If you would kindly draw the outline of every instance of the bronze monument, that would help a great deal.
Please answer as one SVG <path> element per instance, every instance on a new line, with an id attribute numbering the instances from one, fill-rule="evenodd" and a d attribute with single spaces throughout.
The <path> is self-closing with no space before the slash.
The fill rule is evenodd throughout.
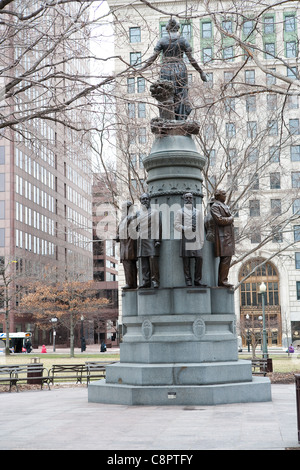
<path id="1" fill-rule="evenodd" d="M 129 230 L 129 226 L 131 222 L 137 215 L 130 215 L 129 212 L 130 207 L 133 205 L 131 201 L 124 202 L 122 209 L 122 218 L 118 228 L 116 240 L 118 242 L 120 242 L 120 261 L 123 265 L 124 269 L 126 285 L 121 289 L 133 289 L 137 288 L 137 238 L 130 237 Z"/>
<path id="2" fill-rule="evenodd" d="M 195 261 L 194 282 L 195 286 L 207 287 L 205 284 L 201 283 L 202 275 L 202 266 L 203 262 L 202 253 L 202 247 L 204 243 L 204 225 L 202 212 L 193 207 L 193 196 L 190 192 L 183 195 L 184 203 L 184 207 L 176 213 L 174 226 L 177 231 L 181 232 L 182 235 L 181 240 L 181 247 L 180 256 L 182 257 L 185 280 L 187 286 L 192 286 L 192 280 L 190 262 L 193 257 Z"/>
<path id="3" fill-rule="evenodd" d="M 192 55 L 192 48 L 189 43 L 179 32 L 180 26 L 175 19 L 170 19 L 166 27 L 168 34 L 160 39 L 157 43 L 154 49 L 154 54 L 148 59 L 143 67 L 139 69 L 139 72 L 143 71 L 153 63 L 159 56 L 162 52 L 162 62 L 160 74 L 160 81 L 151 86 L 152 95 L 160 102 L 165 104 L 165 108 L 168 112 L 164 114 L 164 106 L 162 106 L 160 116 L 165 119 L 186 120 L 192 110 L 188 98 L 188 77 L 186 65 L 184 61 L 184 53 L 191 64 L 200 75 L 203 81 L 207 81 L 206 76 Z"/>
<path id="4" fill-rule="evenodd" d="M 215 199 L 210 210 L 212 216 L 215 223 L 215 256 L 220 258 L 218 278 L 218 286 L 230 288 L 234 287 L 228 282 L 228 274 L 232 257 L 235 251 L 234 232 L 234 227 L 233 223 L 234 219 L 229 207 L 225 204 L 226 198 L 226 192 L 223 190 L 215 190 Z"/>
<path id="5" fill-rule="evenodd" d="M 150 205 L 150 198 L 148 194 L 145 193 L 140 196 L 141 208 L 137 216 L 138 227 L 137 227 L 139 235 L 138 238 L 138 255 L 141 265 L 142 283 L 139 287 L 146 288 L 151 287 L 151 281 L 154 288 L 159 288 L 159 250 L 161 242 L 162 229 L 161 222 L 161 218 L 159 212 Z"/>

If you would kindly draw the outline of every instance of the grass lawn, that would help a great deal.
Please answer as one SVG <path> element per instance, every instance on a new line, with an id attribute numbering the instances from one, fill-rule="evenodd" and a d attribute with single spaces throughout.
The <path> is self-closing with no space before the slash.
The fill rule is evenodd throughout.
<path id="1" fill-rule="evenodd" d="M 103 353 L 87 354 L 83 353 L 75 354 L 74 358 L 70 357 L 69 353 L 59 354 L 48 353 L 44 354 L 39 353 L 35 354 L 11 354 L 8 358 L 1 354 L 0 359 L 0 364 L 29 364 L 34 357 L 39 358 L 40 362 L 49 370 L 53 364 L 80 364 L 89 361 L 102 361 L 104 362 L 119 361 L 120 357 L 118 353 L 111 353 L 107 352 Z M 282 373 L 287 372 L 293 372 L 295 371 L 300 373 L 300 354 L 294 353 L 289 356 L 286 354 L 282 354 L 270 355 L 273 361 L 273 371 Z M 240 354 L 240 359 L 247 359 L 251 360 L 251 355 Z M 261 355 L 257 356 L 261 358 Z"/>
<path id="2" fill-rule="evenodd" d="M 300 354 L 294 353 L 289 356 L 287 354 L 279 354 L 269 355 L 270 358 L 272 358 L 273 366 L 273 372 L 283 373 L 292 372 L 296 372 L 300 373 Z M 250 359 L 251 361 L 251 356 L 240 355 L 240 359 Z M 259 357 L 262 357 L 261 353 L 256 355 Z"/>
<path id="3" fill-rule="evenodd" d="M 5 354 L 0 356 L 0 365 L 26 364 L 30 364 L 32 359 L 37 357 L 46 369 L 51 369 L 52 365 L 57 364 L 83 364 L 88 361 L 102 361 L 104 362 L 119 361 L 119 354 L 108 353 L 96 354 L 84 354 L 86 353 L 75 354 L 74 358 L 70 357 L 69 353 L 62 354 L 50 353 L 43 354 L 41 353 L 33 354 L 12 354 L 6 358 Z"/>

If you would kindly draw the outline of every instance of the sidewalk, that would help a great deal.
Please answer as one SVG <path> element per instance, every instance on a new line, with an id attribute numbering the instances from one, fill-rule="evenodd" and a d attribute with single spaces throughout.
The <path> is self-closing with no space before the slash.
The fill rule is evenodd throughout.
<path id="1" fill-rule="evenodd" d="M 300 448 L 297 432 L 296 401 L 296 393 L 295 384 L 285 385 L 275 383 L 272 387 L 272 401 L 263 403 L 248 403 L 212 406 L 186 407 L 182 406 L 144 407 L 88 403 L 86 387 L 61 388 L 7 393 L 1 393 L 1 416 L 3 425 L 0 429 L 0 450 L 51 450 L 55 449 L 78 450 L 136 450 L 132 454 L 137 455 L 139 450 L 175 450 L 185 450 L 192 454 L 193 450 L 283 450 L 287 448 Z"/>

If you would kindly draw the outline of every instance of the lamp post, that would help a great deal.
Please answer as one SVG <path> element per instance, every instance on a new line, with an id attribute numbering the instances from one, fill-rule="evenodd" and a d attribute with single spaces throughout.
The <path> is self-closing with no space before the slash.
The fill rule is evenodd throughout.
<path id="1" fill-rule="evenodd" d="M 84 336 L 84 331 L 83 327 L 84 317 L 85 316 L 81 315 L 81 352 L 84 352 L 86 349 L 86 342 Z"/>
<path id="2" fill-rule="evenodd" d="M 248 323 L 250 318 L 249 314 L 246 314 L 247 326 L 247 342 L 248 352 L 250 352 L 250 334 L 249 323 Z"/>
<path id="3" fill-rule="evenodd" d="M 53 329 L 53 352 L 55 352 L 55 343 L 56 333 L 55 326 L 58 320 L 55 316 L 54 318 L 51 318 L 51 321 Z"/>
<path id="4" fill-rule="evenodd" d="M 259 290 L 262 295 L 262 306 L 263 330 L 263 358 L 267 359 L 268 358 L 267 341 L 267 337 L 265 321 L 265 293 L 267 288 L 264 282 L 262 282 L 259 287 Z"/>

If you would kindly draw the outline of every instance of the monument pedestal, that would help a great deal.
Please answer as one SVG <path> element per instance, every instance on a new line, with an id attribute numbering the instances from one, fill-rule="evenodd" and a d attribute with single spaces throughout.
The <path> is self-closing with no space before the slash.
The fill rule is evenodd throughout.
<path id="1" fill-rule="evenodd" d="M 120 346 L 120 363 L 109 365 L 106 371 L 106 379 L 89 383 L 88 398 L 90 402 L 136 405 L 212 405 L 228 403 L 270 401 L 271 397 L 270 379 L 252 376 L 251 361 L 239 361 L 236 331 L 236 319 L 234 311 L 233 290 L 217 287 L 218 260 L 214 257 L 212 242 L 205 241 L 203 249 L 203 270 L 202 282 L 210 287 L 186 287 L 184 277 L 178 232 L 174 231 L 174 214 L 182 205 L 182 195 L 191 191 L 197 205 L 201 207 L 202 199 L 202 169 L 206 160 L 198 152 L 190 135 L 166 135 L 157 138 L 150 154 L 143 162 L 148 174 L 148 185 L 152 203 L 162 214 L 162 240 L 159 259 L 160 269 L 160 289 L 125 290 L 122 295 L 123 341 Z"/>
<path id="2" fill-rule="evenodd" d="M 211 405 L 226 403 L 270 401 L 271 397 L 270 380 L 264 377 L 252 377 L 251 361 L 238 359 L 235 319 L 233 312 L 233 291 L 222 288 L 208 288 L 204 289 L 183 287 L 185 288 L 144 289 L 123 292 L 123 307 L 127 315 L 123 316 L 124 334 L 124 341 L 120 346 L 121 362 L 107 366 L 106 379 L 89 383 L 88 396 L 90 402 L 111 403 L 133 405 Z"/>

